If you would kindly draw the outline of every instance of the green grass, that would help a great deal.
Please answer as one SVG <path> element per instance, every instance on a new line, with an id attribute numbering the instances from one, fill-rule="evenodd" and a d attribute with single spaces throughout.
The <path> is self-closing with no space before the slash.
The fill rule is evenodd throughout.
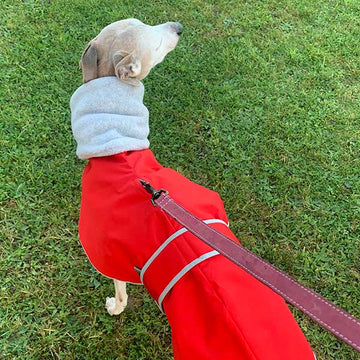
<path id="1" fill-rule="evenodd" d="M 195 181 L 218 191 L 224 200 L 232 228 L 244 245 L 359 318 L 360 278 L 360 101 L 360 3 L 356 0 L 337 1 L 311 0 L 302 2 L 293 0 L 233 1 L 155 1 L 151 2 L 78 0 L 24 1 L 2 0 L 0 7 L 0 106 L 1 110 L 0 165 L 0 269 L 1 273 L 0 318 L 0 359 L 172 359 L 170 329 L 151 299 L 141 287 L 130 287 L 131 304 L 121 318 L 110 318 L 103 307 L 105 298 L 113 293 L 112 283 L 98 274 L 87 261 L 77 237 L 77 224 L 82 170 L 85 163 L 75 158 L 75 145 L 70 128 L 69 97 L 81 83 L 78 61 L 86 43 L 109 23 L 122 18 L 135 17 L 152 24 L 173 20 L 183 22 L 184 34 L 177 49 L 144 80 L 146 90 L 145 101 L 150 111 L 152 149 L 162 164 L 174 168 Z M 320 360 L 352 360 L 360 358 L 357 353 L 338 341 L 297 311 L 292 310 Z"/>

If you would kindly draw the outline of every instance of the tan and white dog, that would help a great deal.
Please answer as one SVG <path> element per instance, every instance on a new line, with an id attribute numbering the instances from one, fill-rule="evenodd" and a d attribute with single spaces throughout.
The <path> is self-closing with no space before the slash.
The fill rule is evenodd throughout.
<path id="1" fill-rule="evenodd" d="M 172 169 L 162 167 L 149 149 L 149 113 L 143 102 L 144 87 L 141 82 L 155 65 L 161 62 L 169 52 L 175 48 L 182 32 L 182 25 L 174 21 L 152 27 L 134 19 L 117 21 L 106 27 L 86 46 L 80 62 L 84 84 L 76 90 L 71 99 L 72 129 L 77 142 L 77 156 L 82 159 L 90 159 L 83 173 L 79 233 L 81 242 L 92 264 L 103 274 L 115 280 L 115 297 L 106 299 L 106 308 L 110 315 L 121 314 L 127 303 L 126 282 L 142 283 L 165 313 L 171 326 L 174 358 L 178 360 L 204 359 L 239 360 L 313 360 L 314 356 L 309 345 L 282 298 L 249 274 L 206 245 L 159 209 L 152 206 L 149 195 L 140 184 L 139 179 L 147 180 L 156 188 L 165 188 L 177 202 L 214 228 L 236 241 L 236 237 L 230 231 L 225 211 L 219 195 L 190 181 Z"/>

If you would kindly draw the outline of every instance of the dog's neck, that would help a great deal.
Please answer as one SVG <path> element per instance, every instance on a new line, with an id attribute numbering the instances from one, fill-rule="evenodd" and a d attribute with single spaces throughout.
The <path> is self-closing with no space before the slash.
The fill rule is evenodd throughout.
<path id="1" fill-rule="evenodd" d="M 148 110 L 143 103 L 144 87 L 142 83 L 137 87 L 126 84 L 120 81 L 115 77 L 105 77 L 90 81 L 78 88 L 72 96 L 70 101 L 71 113 L 72 130 L 77 143 L 77 156 L 81 159 L 113 155 L 124 151 L 141 150 L 149 148 L 149 142 L 147 138 L 149 133 L 149 115 Z"/>

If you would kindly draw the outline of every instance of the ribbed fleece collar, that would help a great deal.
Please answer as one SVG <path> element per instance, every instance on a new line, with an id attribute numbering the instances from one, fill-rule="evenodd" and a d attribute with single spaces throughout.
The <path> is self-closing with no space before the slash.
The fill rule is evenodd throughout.
<path id="1" fill-rule="evenodd" d="M 141 150 L 149 148 L 149 142 L 147 138 L 149 133 L 149 115 L 148 110 L 143 103 L 144 87 L 141 83 L 137 87 L 123 83 L 115 77 L 103 77 L 84 84 L 75 91 L 70 100 L 72 130 L 77 143 L 77 156 L 81 159 L 87 159 L 93 157 L 107 156 L 126 151 L 135 150 Z"/>

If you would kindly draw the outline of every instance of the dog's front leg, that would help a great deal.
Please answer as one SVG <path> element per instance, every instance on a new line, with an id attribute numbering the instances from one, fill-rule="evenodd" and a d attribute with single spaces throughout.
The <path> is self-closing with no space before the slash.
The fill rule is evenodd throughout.
<path id="1" fill-rule="evenodd" d="M 110 298 L 108 297 L 106 298 L 106 302 L 105 307 L 110 315 L 117 315 L 124 311 L 125 307 L 126 307 L 127 303 L 128 296 L 126 292 L 126 282 L 121 281 L 117 280 L 114 279 L 115 291 L 115 297 Z"/>

